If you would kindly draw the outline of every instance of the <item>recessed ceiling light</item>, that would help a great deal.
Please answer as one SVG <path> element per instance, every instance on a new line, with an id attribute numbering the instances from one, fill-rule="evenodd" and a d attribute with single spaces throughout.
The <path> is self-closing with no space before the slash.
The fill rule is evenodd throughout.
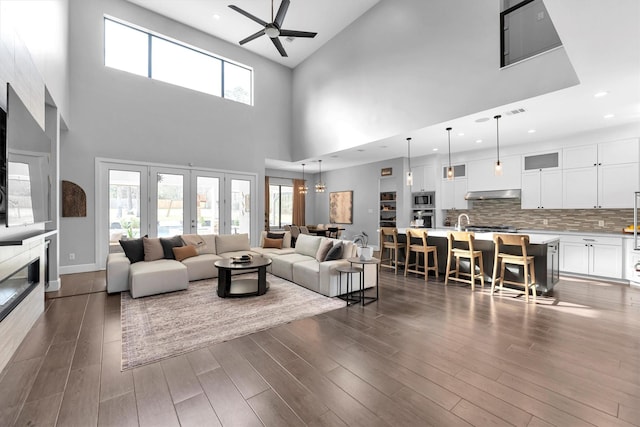
<path id="1" fill-rule="evenodd" d="M 438 151 L 438 148 L 433 148 L 433 151 Z"/>
<path id="2" fill-rule="evenodd" d="M 362 149 L 359 149 L 356 151 L 360 152 L 364 152 L 366 150 Z"/>
<path id="3" fill-rule="evenodd" d="M 461 132 L 462 133 L 458 133 L 458 136 L 464 136 L 465 134 Z"/>
<path id="4" fill-rule="evenodd" d="M 596 97 L 597 98 L 606 96 L 609 93 L 606 91 L 600 91 L 596 93 L 595 92 L 594 97 Z"/>
<path id="5" fill-rule="evenodd" d="M 474 142 L 478 143 L 482 143 L 484 141 L 482 139 L 478 139 Z"/>
<path id="6" fill-rule="evenodd" d="M 213 17 L 214 20 L 218 20 L 220 19 L 220 15 L 216 14 L 214 14 Z"/>
<path id="7" fill-rule="evenodd" d="M 531 134 L 536 132 L 536 130 L 534 129 L 529 129 L 528 132 L 529 133 Z"/>
<path id="8" fill-rule="evenodd" d="M 613 114 L 607 114 L 603 116 L 605 119 L 609 119 L 615 117 L 615 115 Z"/>

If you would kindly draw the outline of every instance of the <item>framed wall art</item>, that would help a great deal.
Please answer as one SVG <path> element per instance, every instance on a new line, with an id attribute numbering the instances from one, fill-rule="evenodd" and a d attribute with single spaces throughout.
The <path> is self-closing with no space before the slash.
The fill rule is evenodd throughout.
<path id="1" fill-rule="evenodd" d="M 353 208 L 353 191 L 342 191 L 340 192 L 331 192 L 329 196 L 329 215 L 330 223 L 335 224 L 353 224 L 353 218 L 352 214 Z"/>

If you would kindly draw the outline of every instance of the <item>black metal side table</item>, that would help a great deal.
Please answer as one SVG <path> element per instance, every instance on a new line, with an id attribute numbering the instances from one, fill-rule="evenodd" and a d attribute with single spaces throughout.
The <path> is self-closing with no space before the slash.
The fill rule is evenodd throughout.
<path id="1" fill-rule="evenodd" d="M 347 258 L 347 260 L 352 266 L 357 265 L 362 265 L 362 273 L 360 277 L 361 281 L 360 286 L 360 298 L 362 305 L 365 305 L 378 300 L 379 296 L 379 277 L 380 259 L 372 258 L 364 260 L 359 257 Z M 374 296 L 365 296 L 365 288 L 364 290 L 365 282 L 365 266 L 369 264 L 374 264 L 376 269 L 376 282 L 375 286 L 376 292 L 375 298 Z"/>
<path id="2" fill-rule="evenodd" d="M 351 265 L 341 265 L 335 268 L 339 273 L 339 287 L 338 291 L 340 294 L 338 297 L 346 301 L 347 307 L 361 302 L 361 296 L 356 297 L 354 296 L 353 285 L 353 274 L 359 274 L 359 279 L 358 283 L 362 283 L 362 276 L 364 273 L 363 268 L 359 267 L 355 267 Z M 342 289 L 342 278 L 343 274 L 346 274 L 346 293 L 341 295 Z"/>

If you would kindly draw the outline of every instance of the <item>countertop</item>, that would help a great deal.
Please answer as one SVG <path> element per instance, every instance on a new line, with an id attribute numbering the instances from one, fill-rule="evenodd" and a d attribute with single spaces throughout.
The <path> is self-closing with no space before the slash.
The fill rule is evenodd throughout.
<path id="1" fill-rule="evenodd" d="M 535 233 L 525 232 L 529 237 L 530 244 L 537 244 L 542 245 L 552 243 L 559 240 L 560 236 L 557 234 Z M 428 229 L 428 236 L 446 238 L 449 231 L 453 231 L 453 229 Z M 490 232 L 475 232 L 474 236 L 476 240 L 493 241 L 493 235 L 496 233 Z M 398 234 L 405 234 L 407 228 L 398 228 Z"/>

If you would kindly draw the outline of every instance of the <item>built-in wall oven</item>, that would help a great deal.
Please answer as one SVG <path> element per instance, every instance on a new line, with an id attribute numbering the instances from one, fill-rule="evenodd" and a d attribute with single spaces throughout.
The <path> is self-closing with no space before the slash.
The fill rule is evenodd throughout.
<path id="1" fill-rule="evenodd" d="M 429 228 L 434 228 L 436 223 L 435 218 L 435 192 L 414 192 L 412 195 L 412 211 L 411 224 L 415 226 Z"/>

